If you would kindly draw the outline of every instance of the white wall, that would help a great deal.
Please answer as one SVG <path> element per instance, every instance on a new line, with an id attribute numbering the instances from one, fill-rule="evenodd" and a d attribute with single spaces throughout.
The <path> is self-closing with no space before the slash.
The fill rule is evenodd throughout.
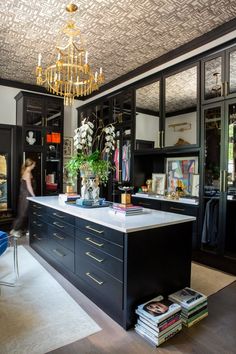
<path id="1" fill-rule="evenodd" d="M 16 102 L 14 98 L 21 91 L 21 89 L 5 86 L 0 85 L 0 124 L 7 124 L 16 125 Z M 77 112 L 75 107 L 64 107 L 64 136 L 74 136 L 74 130 L 77 126 Z M 75 105 L 81 105 L 81 101 L 77 101 Z M 33 92 L 29 91 L 27 92 Z M 27 90 L 22 90 L 25 91 Z"/>

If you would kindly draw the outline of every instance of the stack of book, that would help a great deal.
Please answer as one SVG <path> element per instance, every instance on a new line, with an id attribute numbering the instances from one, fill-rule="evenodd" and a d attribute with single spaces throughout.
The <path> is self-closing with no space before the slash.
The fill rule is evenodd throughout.
<path id="1" fill-rule="evenodd" d="M 158 346 L 166 341 L 172 337 L 176 334 L 182 329 L 181 312 L 181 306 L 167 299 L 164 299 L 163 296 L 158 296 L 145 303 L 138 306 L 135 311 L 138 316 L 138 319 L 135 328 L 136 333 L 137 333 L 153 345 Z"/>
<path id="2" fill-rule="evenodd" d="M 75 193 L 67 193 L 63 194 L 59 194 L 59 201 L 61 201 L 65 203 L 70 204 L 70 203 L 73 204 L 77 201 L 76 200 L 80 198 L 80 195 L 79 195 Z"/>
<path id="3" fill-rule="evenodd" d="M 204 318 L 208 316 L 208 312 L 207 297 L 203 294 L 197 291 L 187 287 L 172 294 L 168 298 L 172 301 L 179 304 L 182 307 L 181 316 L 182 321 L 185 326 L 190 327 Z"/>
<path id="4" fill-rule="evenodd" d="M 118 214 L 127 215 L 125 216 L 132 215 L 141 214 L 143 211 L 143 207 L 139 206 L 136 206 L 132 204 L 125 204 L 117 203 L 113 203 L 112 208 L 113 211 Z"/>

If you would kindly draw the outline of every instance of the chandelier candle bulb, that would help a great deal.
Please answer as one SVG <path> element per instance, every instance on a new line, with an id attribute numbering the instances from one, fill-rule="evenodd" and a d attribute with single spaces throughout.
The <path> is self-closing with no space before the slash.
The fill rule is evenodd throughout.
<path id="1" fill-rule="evenodd" d="M 88 52 L 86 50 L 85 55 L 85 64 L 88 64 Z"/>
<path id="2" fill-rule="evenodd" d="M 41 53 L 39 53 L 38 58 L 38 66 L 41 66 L 41 61 L 42 57 Z"/>

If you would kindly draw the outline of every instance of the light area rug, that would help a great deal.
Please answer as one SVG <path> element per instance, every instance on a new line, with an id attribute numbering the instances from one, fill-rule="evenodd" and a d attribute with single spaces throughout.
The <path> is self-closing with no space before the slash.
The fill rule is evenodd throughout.
<path id="1" fill-rule="evenodd" d="M 88 336 L 97 332 L 101 329 L 92 318 L 89 317 L 86 313 L 23 246 L 18 246 L 18 252 L 20 277 L 18 285 L 12 288 L 1 285 L 0 306 L 0 354 L 43 354 Z M 12 276 L 12 263 L 13 255 L 10 248 L 5 254 L 0 257 L 0 276 L 1 280 L 9 281 Z M 2 275 L 9 273 L 3 280 Z"/>
<path id="2" fill-rule="evenodd" d="M 191 277 L 191 287 L 196 290 L 200 292 L 201 292 L 207 296 L 211 295 L 217 292 L 223 288 L 227 286 L 236 280 L 236 277 L 232 275 L 213 269 L 209 267 L 200 265 L 194 262 L 192 262 Z"/>

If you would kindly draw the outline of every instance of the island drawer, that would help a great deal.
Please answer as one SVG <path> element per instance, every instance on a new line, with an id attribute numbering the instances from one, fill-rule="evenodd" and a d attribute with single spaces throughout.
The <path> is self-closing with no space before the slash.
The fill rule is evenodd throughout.
<path id="1" fill-rule="evenodd" d="M 47 211 L 48 215 L 57 221 L 64 222 L 73 226 L 74 226 L 75 222 L 75 217 L 72 215 L 59 211 L 55 209 L 49 208 L 47 208 Z"/>
<path id="2" fill-rule="evenodd" d="M 50 241 L 48 237 L 47 230 L 47 224 L 42 224 L 42 226 L 40 227 L 34 226 L 36 225 L 30 227 L 30 244 L 33 244 L 45 249 L 46 251 L 49 246 L 49 243 Z"/>
<path id="3" fill-rule="evenodd" d="M 76 266 L 76 274 L 84 281 L 88 284 L 94 289 L 93 294 L 96 294 L 96 297 L 101 298 L 105 300 L 106 304 L 111 304 L 113 309 L 118 308 L 122 309 L 122 304 L 123 296 L 122 298 L 123 283 L 115 279 L 111 276 L 109 274 L 105 273 L 86 260 L 82 260 L 77 257 Z"/>
<path id="4" fill-rule="evenodd" d="M 46 208 L 38 209 L 34 208 L 30 208 L 30 219 L 38 220 L 39 221 L 41 220 L 46 222 L 48 218 L 47 212 Z"/>
<path id="5" fill-rule="evenodd" d="M 80 230 L 85 231 L 94 236 L 98 236 L 102 238 L 117 244 L 121 246 L 123 246 L 123 233 L 119 231 L 92 222 L 80 218 L 76 218 L 76 223 L 75 221 L 76 228 L 80 228 Z"/>
<path id="6" fill-rule="evenodd" d="M 132 202 L 134 205 L 143 206 L 143 207 L 157 210 L 161 210 L 161 205 L 160 201 L 146 198 L 132 197 Z"/>
<path id="7" fill-rule="evenodd" d="M 85 245 L 92 246 L 96 251 L 96 249 L 107 253 L 121 260 L 123 260 L 123 247 L 119 245 L 112 242 L 110 242 L 103 238 L 95 235 L 93 235 L 81 229 L 76 229 L 76 238 L 84 242 Z"/>
<path id="8" fill-rule="evenodd" d="M 48 219 L 48 223 L 52 225 L 55 229 L 56 230 L 69 235 L 74 236 L 74 232 L 75 228 L 74 229 L 74 224 L 69 224 L 61 220 L 62 219 L 58 220 L 57 218 L 49 216 Z"/>
<path id="9" fill-rule="evenodd" d="M 115 258 L 108 254 L 92 246 L 85 243 L 79 239 L 76 239 L 76 255 L 81 261 L 85 260 L 94 265 L 105 272 L 111 275 L 117 279 L 121 281 L 123 281 L 123 263 L 120 259 Z"/>
<path id="10" fill-rule="evenodd" d="M 74 264 L 74 252 L 71 251 L 67 248 L 62 246 L 55 241 L 54 240 L 50 240 L 49 247 L 47 248 L 47 252 L 49 252 L 57 262 L 59 264 L 64 266 L 72 272 L 74 272 L 75 269 Z"/>
<path id="11" fill-rule="evenodd" d="M 75 241 L 74 234 L 71 229 L 70 235 L 63 232 L 63 231 L 54 228 L 56 227 L 49 225 L 48 229 L 49 237 L 60 244 L 62 246 L 67 248 L 73 252 L 74 252 L 74 243 Z"/>
<path id="12" fill-rule="evenodd" d="M 175 213 L 188 215 L 193 216 L 197 216 L 198 212 L 198 208 L 197 206 L 182 204 L 183 203 L 167 202 L 163 202 L 162 205 L 161 209 L 164 211 Z"/>

